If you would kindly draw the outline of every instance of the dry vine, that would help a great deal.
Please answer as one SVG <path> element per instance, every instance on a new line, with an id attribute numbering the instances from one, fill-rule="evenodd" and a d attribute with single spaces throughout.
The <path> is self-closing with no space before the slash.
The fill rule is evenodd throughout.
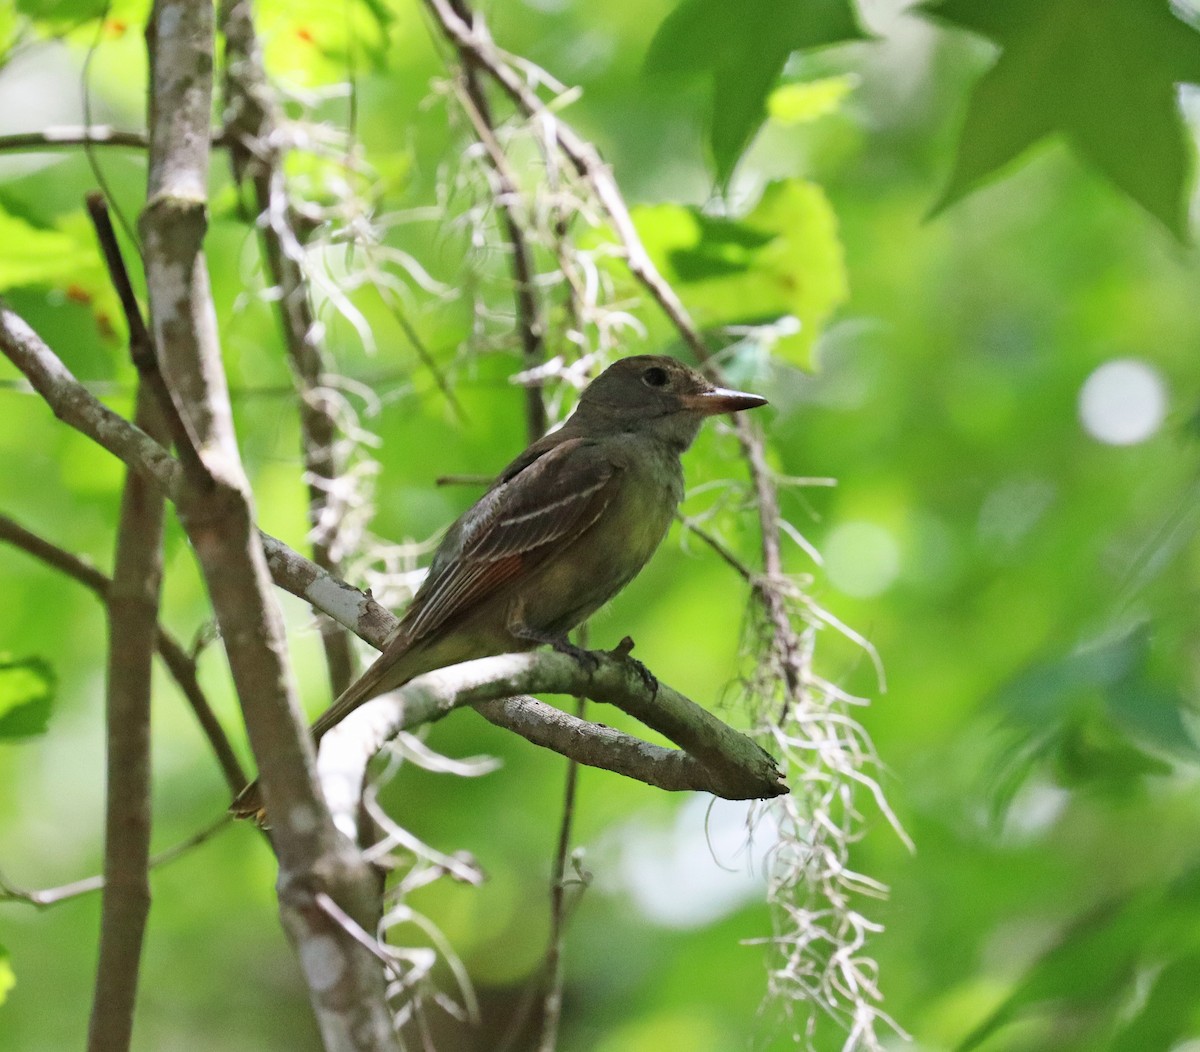
<path id="1" fill-rule="evenodd" d="M 806 594 L 803 579 L 787 573 L 783 538 L 792 536 L 810 554 L 798 529 L 780 516 L 778 486 L 790 483 L 770 469 L 763 437 L 752 419 L 737 416 L 732 428 L 750 479 L 746 493 L 733 496 L 725 515 L 749 510 L 759 521 L 761 569 L 751 569 L 721 536 L 693 519 L 683 519 L 687 531 L 709 546 L 751 586 L 753 597 L 747 647 L 746 697 L 759 740 L 786 759 L 793 792 L 765 806 L 762 815 L 778 836 L 768 866 L 768 896 L 774 907 L 775 933 L 767 940 L 775 951 L 769 977 L 770 1000 L 793 1025 L 797 1042 L 812 1042 L 818 1011 L 830 1015 L 848 1030 L 847 1049 L 881 1049 L 880 1028 L 899 1030 L 885 1012 L 866 941 L 878 928 L 860 909 L 861 898 L 885 895 L 887 890 L 849 867 L 850 850 L 865 828 L 857 799 L 865 793 L 904 838 L 872 772 L 877 762 L 869 739 L 852 712 L 866 700 L 851 697 L 815 672 L 812 661 L 819 631 L 832 628 L 861 645 L 878 666 L 871 645 L 825 611 Z M 513 214 L 533 217 L 523 228 L 523 239 L 541 247 L 551 264 L 540 279 L 546 289 L 562 288 L 575 309 L 572 316 L 589 322 L 566 331 L 561 345 L 578 348 L 576 364 L 561 355 L 535 375 L 579 382 L 580 372 L 608 359 L 627 336 L 641 333 L 629 303 L 613 304 L 604 261 L 592 253 L 564 247 L 563 230 L 582 225 L 609 233 L 599 253 L 617 255 L 653 303 L 663 311 L 700 363 L 721 380 L 720 361 L 646 251 L 609 166 L 559 115 L 568 103 L 565 90 L 546 72 L 504 54 L 492 41 L 481 18 L 462 0 L 425 0 L 432 17 L 453 48 L 469 83 L 460 100 L 494 176 L 484 187 L 503 196 L 505 227 L 511 229 Z M 524 139 L 536 142 L 545 175 L 529 189 L 518 208 L 509 152 Z M 480 121 L 478 78 L 483 71 L 509 103 L 509 116 L 500 124 Z"/>

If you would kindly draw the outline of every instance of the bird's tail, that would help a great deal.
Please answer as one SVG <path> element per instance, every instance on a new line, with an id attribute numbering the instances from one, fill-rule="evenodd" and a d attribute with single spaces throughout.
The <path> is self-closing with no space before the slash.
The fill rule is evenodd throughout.
<path id="1" fill-rule="evenodd" d="M 389 648 L 317 718 L 310 728 L 314 743 L 319 743 L 324 734 L 346 717 L 351 711 L 367 701 L 398 688 L 427 669 L 420 659 L 420 649 L 399 653 Z M 262 828 L 269 828 L 257 778 L 240 792 L 227 811 L 236 819 L 251 819 Z"/>
<path id="2" fill-rule="evenodd" d="M 228 813 L 234 818 L 240 820 L 253 820 L 260 828 L 265 829 L 270 828 L 262 801 L 259 781 L 256 779 L 243 788 L 228 808 Z"/>

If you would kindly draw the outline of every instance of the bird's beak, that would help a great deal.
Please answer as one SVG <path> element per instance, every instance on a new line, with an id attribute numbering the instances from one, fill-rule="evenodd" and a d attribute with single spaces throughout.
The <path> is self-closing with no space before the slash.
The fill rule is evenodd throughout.
<path id="1" fill-rule="evenodd" d="M 682 397 L 684 408 L 706 415 L 713 415 L 736 412 L 765 405 L 768 400 L 758 395 L 724 388 L 711 388 L 704 391 L 688 394 Z"/>

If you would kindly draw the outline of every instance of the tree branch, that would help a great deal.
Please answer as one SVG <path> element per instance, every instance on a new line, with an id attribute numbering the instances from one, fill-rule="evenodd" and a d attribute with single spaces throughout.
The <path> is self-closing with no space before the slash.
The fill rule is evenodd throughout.
<path id="1" fill-rule="evenodd" d="M 99 956 L 88 1034 L 88 1052 L 118 1052 L 130 1046 L 144 932 L 150 905 L 151 768 L 150 764 L 151 668 L 155 648 L 162 575 L 162 546 L 164 501 L 161 490 L 127 468 L 117 536 L 115 567 L 107 602 L 109 632 L 106 707 L 106 808 L 104 885 Z M 159 442 L 166 440 L 166 425 L 157 402 L 144 384 L 139 384 L 134 421 Z"/>
<path id="2" fill-rule="evenodd" d="M 534 744 L 553 751 L 584 765 L 610 771 L 667 791 L 714 792 L 712 779 L 699 760 L 682 750 L 652 744 L 637 737 L 604 725 L 585 720 L 532 697 L 520 695 L 477 703 L 474 707 L 486 720 L 517 734 Z"/>
<path id="3" fill-rule="evenodd" d="M 614 696 L 594 695 L 573 685 L 560 693 L 578 693 L 614 704 L 680 745 L 686 752 L 654 746 L 629 735 L 582 720 L 530 698 L 483 692 L 479 699 L 462 702 L 475 706 L 486 719 L 536 743 L 587 765 L 604 768 L 670 791 L 705 791 L 723 795 L 736 784 L 746 789 L 776 787 L 775 796 L 788 790 L 760 765 L 767 754 L 714 716 L 661 683 L 657 697 L 647 691 L 634 691 L 625 705 Z M 276 584 L 335 618 L 378 650 L 387 645 L 400 620 L 365 594 L 329 575 L 269 535 L 263 535 Z M 718 768 L 731 761 L 739 768 L 748 757 L 750 775 L 739 769 L 724 782 L 716 781 L 703 756 L 710 739 L 716 742 Z M 387 737 L 378 738 L 379 730 L 364 729 L 364 733 L 379 740 L 376 745 L 362 744 L 363 764 L 393 735 L 419 722 L 412 710 Z M 702 725 L 693 735 L 688 726 L 694 720 Z M 534 690 L 518 686 L 512 693 L 518 695 Z M 667 699 L 660 713 L 658 699 Z"/>
<path id="4" fill-rule="evenodd" d="M 0 299 L 0 350 L 14 363 L 59 418 L 119 458 L 123 463 L 159 484 L 173 500 L 181 478 L 181 466 L 169 452 L 133 424 L 107 408 L 82 384 L 19 315 Z M 260 533 L 269 567 L 278 584 L 372 643 L 395 628 L 396 619 L 361 591 L 336 578 L 277 539 Z M 32 547 L 27 549 L 56 566 L 59 554 L 34 551 Z M 93 587 L 86 574 L 72 565 L 66 571 Z M 36 547 L 37 537 L 28 542 Z"/>
<path id="5" fill-rule="evenodd" d="M 106 704 L 106 808 L 104 880 L 99 957 L 88 1035 L 89 1052 L 128 1049 L 131 1040 L 145 926 L 150 906 L 149 862 L 152 813 L 151 788 L 151 672 L 156 643 L 162 580 L 162 549 L 165 501 L 161 489 L 127 467 L 119 518 L 113 579 L 107 590 L 106 610 L 109 629 Z M 128 325 L 131 356 L 142 376 L 137 389 L 134 422 L 161 445 L 170 442 L 170 430 L 165 414 L 169 404 L 154 391 L 160 374 L 153 367 L 153 349 L 102 195 L 89 194 L 86 202 Z"/>
<path id="6" fill-rule="evenodd" d="M 274 583 L 331 617 L 380 650 L 399 624 L 398 619 L 362 591 L 336 578 L 277 539 L 260 532 L 259 536 Z M 537 729 L 535 724 L 550 717 L 544 710 L 514 703 L 487 708 L 488 718 L 506 726 L 531 740 L 588 763 L 587 755 L 604 755 L 598 741 L 595 751 L 584 750 L 579 743 L 587 739 L 574 724 L 563 724 L 561 716 L 553 716 L 548 726 Z M 99 417 L 101 411 L 108 414 L 114 429 L 140 433 L 131 424 L 105 409 L 66 370 L 50 350 L 12 312 L 0 307 L 0 349 L 8 350 L 4 337 L 6 320 L 20 322 L 37 352 L 31 357 L 59 379 L 55 396 L 84 406 L 80 416 L 86 425 Z M 149 438 L 150 462 L 142 461 L 143 446 L 120 434 L 115 443 L 129 458 L 126 462 L 156 478 L 162 475 L 173 482 L 178 479 L 179 464 Z M 709 785 L 700 783 L 688 760 L 680 757 L 671 761 L 679 767 L 678 773 L 656 769 L 653 777 L 666 789 L 710 789 Z M 638 759 L 625 759 L 618 753 L 605 765 L 622 774 L 639 763 Z M 610 741 L 610 732 L 587 723 L 586 735 Z M 90 434 L 90 426 L 83 426 L 84 432 Z M 660 784 L 648 777 L 651 784 Z"/>
<path id="7" fill-rule="evenodd" d="M 336 578 L 277 539 L 262 533 L 258 535 L 275 583 L 339 622 L 370 644 L 381 650 L 399 623 L 397 618 L 361 591 Z M 562 716 L 553 716 L 541 709 L 515 702 L 487 708 L 486 715 L 496 723 L 511 719 L 512 723 L 502 724 L 531 740 L 589 763 L 579 742 L 592 735 L 608 741 L 612 732 L 587 724 L 582 727 L 562 723 Z M 91 422 L 104 407 L 72 377 L 53 354 L 30 330 L 30 341 L 36 343 L 35 361 L 52 363 L 47 370 L 61 377 L 61 387 L 56 396 L 84 403 L 83 419 Z M 157 477 L 156 472 L 174 480 L 178 477 L 179 464 L 151 441 L 154 469 L 140 460 L 141 447 L 122 435 L 116 444 L 128 453 L 130 465 Z M 711 789 L 707 783 L 701 784 L 689 760 L 671 751 L 678 773 L 656 769 L 654 776 L 667 789 Z M 618 753 L 610 766 L 619 773 L 627 773 L 623 765 L 636 768 L 640 761 L 622 759 Z M 133 431 L 133 425 L 110 413 L 115 427 Z M 0 349 L 5 349 L 4 328 L 0 325 Z M 537 730 L 536 723 L 550 718 L 550 725 Z M 594 755 L 602 755 L 604 750 L 597 745 Z M 0 309 L 0 324 L 6 314 Z M 17 317 L 8 310 L 7 317 Z"/>
<path id="8" fill-rule="evenodd" d="M 169 452 L 133 424 L 104 406 L 69 370 L 23 319 L 0 299 L 0 350 L 16 365 L 59 418 L 118 457 L 126 465 L 162 486 L 171 500 L 176 498 L 182 474 L 181 465 Z M 277 584 L 340 623 L 368 642 L 380 646 L 398 622 L 393 615 L 360 590 L 336 578 L 276 538 L 259 531 L 259 537 L 271 573 Z M 63 552 L 49 550 L 31 533 L 21 545 L 48 563 L 58 566 L 95 589 L 96 571 Z"/>
<path id="9" fill-rule="evenodd" d="M 58 418 L 90 438 L 131 467 L 154 481 L 169 495 L 173 495 L 179 482 L 179 464 L 166 449 L 141 429 L 106 407 L 80 383 L 24 320 L 0 299 L 0 349 L 26 377 Z"/>
<path id="10" fill-rule="evenodd" d="M 337 835 L 314 780 L 312 747 L 286 666 L 282 622 L 270 592 L 270 580 L 254 521 L 249 487 L 237 448 L 203 253 L 212 100 L 213 16 L 212 5 L 181 0 L 156 0 L 147 34 L 150 63 L 150 155 L 147 202 L 141 221 L 155 345 L 160 355 L 160 368 L 178 413 L 196 440 L 197 462 L 185 462 L 175 499 L 180 518 L 197 554 L 219 624 L 270 811 L 280 817 L 273 842 L 280 861 L 279 886 L 281 917 L 304 968 L 318 1024 L 328 1050 L 398 1048 L 387 1004 L 381 963 L 317 905 L 316 895 L 326 893 L 360 925 L 376 914 L 378 898 L 368 869 L 351 845 Z"/>
<path id="11" fill-rule="evenodd" d="M 0 152 L 36 152 L 53 149 L 100 145 L 144 149 L 150 144 L 145 132 L 120 130 L 107 125 L 77 126 L 79 125 L 48 127 L 37 131 L 0 135 Z"/>
<path id="12" fill-rule="evenodd" d="M 35 131 L 0 135 L 0 152 L 40 152 L 48 150 L 97 146 L 107 146 L 145 150 L 149 145 L 149 136 L 145 131 L 123 130 L 107 125 L 65 125 L 49 127 Z M 223 131 L 214 132 L 212 143 L 214 147 L 225 145 L 227 137 Z"/>
<path id="13" fill-rule="evenodd" d="M 578 695 L 613 704 L 679 745 L 686 753 L 660 749 L 560 713 L 544 724 L 556 729 L 539 734 L 538 742 L 591 766 L 613 769 L 606 747 L 619 742 L 621 773 L 664 788 L 706 791 L 730 800 L 767 799 L 789 792 L 773 759 L 758 745 L 665 684 L 649 685 L 635 663 L 619 655 L 592 651 L 597 667 L 592 671 L 567 654 L 545 651 L 478 659 L 418 676 L 400 689 L 361 706 L 324 736 L 317 765 L 342 831 L 352 826 L 368 760 L 399 732 L 440 719 L 455 709 L 531 693 Z M 510 705 L 516 720 L 528 721 L 531 714 L 542 714 L 527 701 L 518 700 L 488 707 L 486 717 L 507 716 Z"/>
<path id="14" fill-rule="evenodd" d="M 590 184 L 597 199 L 608 214 L 626 256 L 626 263 L 638 281 L 645 286 L 701 362 L 707 363 L 711 354 L 682 303 L 672 288 L 661 276 L 645 249 L 610 169 L 592 146 L 548 108 L 496 49 L 480 17 L 472 12 L 466 0 L 424 0 L 447 38 L 460 54 L 464 63 L 485 70 L 522 112 L 550 134 L 579 176 Z"/>
<path id="15" fill-rule="evenodd" d="M 544 961 L 541 1031 L 538 1052 L 556 1052 L 561 1024 L 565 979 L 564 956 L 567 919 L 567 886 L 566 875 L 575 818 L 580 762 L 572 757 L 566 765 L 562 815 L 552 866 L 550 889 L 550 927 Z M 578 695 L 575 699 L 577 720 L 582 724 L 588 699 Z M 580 631 L 586 633 L 586 623 Z"/>
<path id="16" fill-rule="evenodd" d="M 696 536 L 706 544 L 747 583 L 753 585 L 757 576 L 754 571 L 741 560 L 717 537 L 709 532 L 695 519 L 677 512 L 675 517 L 684 529 Z"/>
<path id="17" fill-rule="evenodd" d="M 198 681 L 195 661 L 183 646 L 160 625 L 157 630 L 156 644 L 159 654 L 194 713 L 220 765 L 228 786 L 234 795 L 246 785 L 247 778 L 223 728 Z M 7 516 L 0 514 L 0 538 L 81 583 L 107 603 L 111 586 L 110 578 L 73 554 L 36 535 Z"/>
<path id="18" fill-rule="evenodd" d="M 337 578 L 276 538 L 260 531 L 259 535 L 270 572 L 276 584 L 293 595 L 307 602 L 317 611 L 333 619 L 370 644 L 381 650 L 398 626 L 400 621 L 367 593 Z"/>

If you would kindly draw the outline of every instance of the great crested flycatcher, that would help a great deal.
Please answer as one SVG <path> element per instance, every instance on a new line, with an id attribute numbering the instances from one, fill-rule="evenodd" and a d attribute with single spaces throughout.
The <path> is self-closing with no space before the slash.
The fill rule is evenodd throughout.
<path id="1" fill-rule="evenodd" d="M 642 569 L 665 535 L 684 492 L 681 456 L 693 442 L 705 417 L 762 406 L 766 398 L 715 386 L 697 372 L 670 357 L 646 355 L 618 359 L 585 389 L 573 414 L 561 428 L 528 446 L 499 476 L 483 496 L 450 527 L 419 590 L 382 654 L 311 726 L 315 741 L 357 707 L 429 671 L 474 658 L 531 649 L 543 643 L 571 651 L 566 634 L 611 599 Z M 230 810 L 238 816 L 260 815 L 262 802 L 255 782 L 241 793 Z"/>

